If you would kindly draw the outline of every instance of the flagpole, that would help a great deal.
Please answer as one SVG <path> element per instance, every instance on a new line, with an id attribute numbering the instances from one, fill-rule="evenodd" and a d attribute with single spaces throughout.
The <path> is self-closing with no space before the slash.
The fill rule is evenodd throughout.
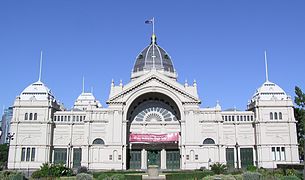
<path id="1" fill-rule="evenodd" d="M 268 67 L 267 54 L 266 49 L 264 53 L 265 57 L 265 70 L 266 82 L 268 82 L 269 81 L 268 76 Z"/>
<path id="2" fill-rule="evenodd" d="M 152 25 L 153 28 L 153 34 L 155 34 L 154 21 L 154 16 L 152 20 L 153 26 Z"/>

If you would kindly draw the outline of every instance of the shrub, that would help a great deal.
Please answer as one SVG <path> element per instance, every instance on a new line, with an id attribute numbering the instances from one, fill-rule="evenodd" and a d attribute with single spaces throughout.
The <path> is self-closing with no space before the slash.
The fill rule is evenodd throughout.
<path id="1" fill-rule="evenodd" d="M 15 172 L 17 173 L 11 173 L 8 177 L 9 180 L 25 180 L 26 179 L 24 175 L 20 172 Z"/>
<path id="2" fill-rule="evenodd" d="M 248 165 L 246 169 L 248 170 L 246 171 L 255 172 L 257 171 L 257 167 L 253 165 L 249 165 L 249 167 Z"/>
<path id="3" fill-rule="evenodd" d="M 80 173 L 76 175 L 76 180 L 93 180 L 93 176 L 89 174 L 84 173 Z"/>
<path id="4" fill-rule="evenodd" d="M 51 165 L 47 163 L 45 163 L 37 170 L 32 173 L 32 178 L 50 177 L 56 177 L 67 176 L 71 176 L 73 173 L 72 169 L 66 167 L 62 164 L 53 165 L 53 164 Z"/>
<path id="5" fill-rule="evenodd" d="M 246 180 L 262 180 L 262 174 L 261 174 L 257 172 L 245 172 L 243 175 L 243 179 Z"/>
<path id="6" fill-rule="evenodd" d="M 286 170 L 285 171 L 285 175 L 288 176 L 296 176 L 297 172 L 293 169 L 288 169 Z"/>
<path id="7" fill-rule="evenodd" d="M 203 178 L 203 180 L 213 180 L 217 179 L 222 180 L 236 180 L 236 178 L 232 175 L 216 175 L 212 176 L 208 176 Z"/>
<path id="8" fill-rule="evenodd" d="M 3 180 L 22 180 L 26 179 L 24 175 L 20 172 L 14 171 L 1 171 L 0 174 L 0 179 Z"/>
<path id="9" fill-rule="evenodd" d="M 97 179 L 100 180 L 104 180 L 110 177 L 105 173 L 103 173 L 99 175 Z"/>
<path id="10" fill-rule="evenodd" d="M 222 164 L 217 162 L 215 163 L 211 165 L 210 164 L 211 170 L 211 171 L 215 173 L 216 174 L 224 174 L 227 170 L 227 166 L 224 164 Z"/>
<path id="11" fill-rule="evenodd" d="M 282 180 L 300 180 L 300 178 L 296 176 L 285 176 L 280 179 Z"/>
<path id="12" fill-rule="evenodd" d="M 88 171 L 87 167 L 83 166 L 79 166 L 81 167 L 78 167 L 77 172 L 77 174 L 82 173 L 88 173 Z"/>
<path id="13" fill-rule="evenodd" d="M 142 180 L 142 175 L 127 175 L 129 174 L 125 175 L 125 180 Z"/>
<path id="14" fill-rule="evenodd" d="M 114 175 L 110 177 L 111 179 L 112 180 L 125 180 L 125 178 L 124 174 L 118 174 Z"/>
<path id="15" fill-rule="evenodd" d="M 235 177 L 234 178 L 237 180 L 243 180 L 243 176 L 241 174 L 237 174 L 233 176 Z"/>
<path id="16" fill-rule="evenodd" d="M 179 172 L 168 174 L 166 174 L 166 179 L 169 180 L 184 180 L 193 179 L 191 180 L 196 179 L 201 179 L 207 176 L 211 176 L 215 174 L 211 171 L 207 170 L 204 171 L 200 171 L 188 172 Z"/>
<path id="17" fill-rule="evenodd" d="M 243 170 L 241 169 L 231 169 L 227 171 L 229 172 L 228 173 L 232 174 L 233 175 L 239 175 L 243 174 Z"/>

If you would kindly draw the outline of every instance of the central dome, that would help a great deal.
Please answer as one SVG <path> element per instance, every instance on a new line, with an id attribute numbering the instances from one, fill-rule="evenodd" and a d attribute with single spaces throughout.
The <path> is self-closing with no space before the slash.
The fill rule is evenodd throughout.
<path id="1" fill-rule="evenodd" d="M 150 45 L 145 48 L 139 54 L 136 59 L 132 73 L 132 78 L 138 76 L 144 72 L 155 70 L 162 72 L 163 72 L 167 75 L 173 78 L 176 78 L 176 73 L 171 59 L 169 55 L 164 49 L 157 45 L 156 40 L 156 36 L 153 34 L 151 38 L 151 42 Z"/>

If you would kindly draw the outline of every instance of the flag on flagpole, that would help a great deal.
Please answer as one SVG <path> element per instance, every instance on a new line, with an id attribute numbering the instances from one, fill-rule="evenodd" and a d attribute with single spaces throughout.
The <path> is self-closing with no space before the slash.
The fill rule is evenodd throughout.
<path id="1" fill-rule="evenodd" d="M 145 23 L 146 24 L 152 24 L 153 23 L 153 19 L 148 19 L 150 20 L 146 20 Z"/>

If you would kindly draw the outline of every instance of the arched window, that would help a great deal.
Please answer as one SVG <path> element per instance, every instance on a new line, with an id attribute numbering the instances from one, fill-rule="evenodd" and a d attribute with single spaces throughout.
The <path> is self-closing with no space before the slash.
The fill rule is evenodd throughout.
<path id="1" fill-rule="evenodd" d="M 28 113 L 25 113 L 25 115 L 24 120 L 28 120 Z"/>
<path id="2" fill-rule="evenodd" d="M 270 120 L 273 120 L 273 114 L 274 113 L 270 112 Z"/>
<path id="3" fill-rule="evenodd" d="M 274 115 L 274 119 L 277 120 L 278 119 L 277 112 L 275 112 Z"/>
<path id="4" fill-rule="evenodd" d="M 117 150 L 114 150 L 113 153 L 113 160 L 116 161 L 117 161 L 117 153 L 118 155 Z"/>
<path id="5" fill-rule="evenodd" d="M 37 120 L 37 113 L 34 113 L 34 120 Z"/>
<path id="6" fill-rule="evenodd" d="M 104 145 L 105 144 L 103 139 L 99 138 L 96 138 L 93 142 L 92 144 Z"/>
<path id="7" fill-rule="evenodd" d="M 33 119 L 33 115 L 34 114 L 30 113 L 29 118 L 29 120 L 32 120 Z"/>
<path id="8" fill-rule="evenodd" d="M 215 141 L 211 138 L 206 138 L 203 142 L 203 144 L 215 144 Z"/>
<path id="9" fill-rule="evenodd" d="M 279 112 L 279 119 L 282 120 L 282 114 L 283 113 Z"/>

